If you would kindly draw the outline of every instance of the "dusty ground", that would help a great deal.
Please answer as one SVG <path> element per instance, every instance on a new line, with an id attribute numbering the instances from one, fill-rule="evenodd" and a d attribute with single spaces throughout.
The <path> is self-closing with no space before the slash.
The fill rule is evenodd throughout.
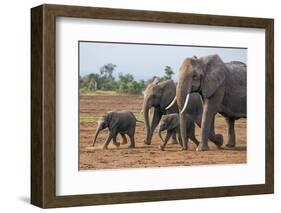
<path id="1" fill-rule="evenodd" d="M 132 149 L 127 148 L 128 144 L 117 148 L 111 143 L 108 150 L 102 150 L 101 147 L 107 135 L 107 130 L 102 131 L 97 140 L 95 147 L 91 146 L 92 139 L 95 132 L 97 119 L 103 114 L 108 111 L 119 110 L 127 110 L 132 111 L 139 119 L 143 119 L 140 114 L 142 103 L 142 96 L 119 96 L 107 94 L 107 95 L 88 96 L 82 95 L 80 99 L 80 169 L 84 170 L 89 169 L 131 168 L 144 167 L 188 166 L 193 165 L 216 164 L 229 164 L 246 163 L 246 119 L 241 119 L 236 122 L 236 131 L 237 147 L 233 149 L 229 149 L 223 148 L 219 151 L 210 141 L 209 144 L 211 150 L 206 152 L 196 152 L 193 144 L 189 143 L 189 151 L 181 151 L 179 145 L 168 143 L 165 151 L 161 151 L 159 147 L 161 140 L 155 132 L 153 138 L 151 145 L 146 145 L 142 142 L 145 136 L 144 127 L 143 123 L 137 123 L 136 133 L 135 137 L 136 143 L 136 148 Z M 226 123 L 219 114 L 216 119 L 216 132 L 224 135 L 224 144 L 227 138 L 226 131 Z M 196 126 L 196 136 L 200 141 L 200 129 Z M 121 142 L 121 138 L 118 137 L 118 141 Z"/>

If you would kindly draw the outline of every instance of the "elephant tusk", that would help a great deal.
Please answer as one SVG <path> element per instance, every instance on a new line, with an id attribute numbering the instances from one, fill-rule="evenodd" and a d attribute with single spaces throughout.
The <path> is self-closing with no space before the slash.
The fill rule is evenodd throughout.
<path id="1" fill-rule="evenodd" d="M 167 110 L 173 106 L 176 101 L 176 95 L 173 100 L 165 109 Z"/>
<path id="2" fill-rule="evenodd" d="M 187 93 L 187 94 L 184 106 L 180 113 L 182 114 L 185 110 L 187 106 L 189 97 L 189 93 Z"/>

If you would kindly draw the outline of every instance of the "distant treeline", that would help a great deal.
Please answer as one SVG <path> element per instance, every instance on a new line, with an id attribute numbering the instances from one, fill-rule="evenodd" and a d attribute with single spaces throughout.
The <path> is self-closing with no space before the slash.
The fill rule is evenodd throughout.
<path id="1" fill-rule="evenodd" d="M 128 73 L 124 75 L 121 71 L 118 75 L 118 78 L 113 77 L 113 74 L 117 66 L 116 64 L 109 63 L 100 68 L 99 73 L 91 73 L 84 76 L 83 77 L 79 76 L 80 86 L 80 93 L 94 93 L 98 90 L 107 91 L 115 91 L 120 93 L 139 94 L 145 89 L 147 85 L 155 79 L 153 78 L 159 78 L 159 81 L 172 79 L 172 75 L 175 74 L 170 66 L 166 66 L 164 70 L 164 75 L 159 77 L 160 76 L 153 76 L 151 79 L 138 81 L 134 80 L 134 76 Z"/>

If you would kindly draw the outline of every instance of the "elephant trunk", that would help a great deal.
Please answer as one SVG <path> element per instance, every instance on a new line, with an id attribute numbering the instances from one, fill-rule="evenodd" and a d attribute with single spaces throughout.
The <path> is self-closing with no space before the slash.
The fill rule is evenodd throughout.
<path id="1" fill-rule="evenodd" d="M 96 140 L 101 130 L 101 129 L 99 126 L 96 131 L 92 145 L 94 147 Z"/>
<path id="2" fill-rule="evenodd" d="M 183 144 L 183 149 L 187 150 L 187 146 L 186 123 L 186 112 L 189 98 L 191 91 L 191 87 L 192 83 L 190 79 L 183 79 L 180 76 L 179 81 L 177 86 L 176 95 L 177 99 L 177 103 L 179 107 L 179 111 L 180 111 L 179 115 L 180 129 L 181 137 Z"/>
<path id="3" fill-rule="evenodd" d="M 144 122 L 145 126 L 146 134 L 145 144 L 150 144 L 150 129 L 149 114 L 149 105 L 148 107 L 145 101 L 144 104 L 143 110 L 144 118 Z"/>
<path id="4" fill-rule="evenodd" d="M 179 118 L 180 124 L 180 131 L 181 137 L 183 144 L 183 149 L 186 150 L 187 148 L 187 140 L 186 127 L 187 129 L 186 124 L 186 114 L 182 113 L 180 113 L 179 116 L 180 120 Z"/>

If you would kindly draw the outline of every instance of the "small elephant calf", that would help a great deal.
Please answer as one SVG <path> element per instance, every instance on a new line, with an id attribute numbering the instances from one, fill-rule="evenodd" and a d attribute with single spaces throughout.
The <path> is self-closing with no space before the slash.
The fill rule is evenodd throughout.
<path id="1" fill-rule="evenodd" d="M 104 143 L 103 148 L 103 149 L 107 149 L 107 147 L 111 140 L 113 139 L 113 144 L 118 147 L 121 145 L 116 140 L 117 134 L 121 134 L 123 140 L 123 144 L 127 144 L 127 140 L 125 134 L 129 136 L 131 144 L 130 143 L 129 148 L 134 148 L 135 146 L 135 142 L 134 138 L 136 125 L 136 121 L 137 121 L 133 113 L 128 111 L 112 111 L 107 113 L 100 118 L 98 122 L 98 126 L 96 130 L 95 136 L 92 144 L 94 147 L 97 138 L 100 131 L 106 128 L 110 129 L 109 130 L 109 133 L 107 138 Z"/>
<path id="2" fill-rule="evenodd" d="M 168 114 L 163 116 L 160 122 L 159 133 L 159 135 L 163 143 L 164 144 L 160 145 L 160 149 L 163 151 L 164 150 L 166 145 L 172 135 L 173 140 L 177 142 L 177 135 L 178 137 L 179 143 L 183 148 L 183 145 L 180 133 L 179 116 L 179 114 L 178 113 L 174 113 L 172 114 Z M 187 115 L 186 124 L 186 131 L 187 137 L 191 139 L 197 146 L 199 145 L 199 141 L 196 139 L 195 134 L 195 125 L 193 120 Z M 164 141 L 161 134 L 163 130 L 167 130 L 167 132 L 165 140 Z"/>

